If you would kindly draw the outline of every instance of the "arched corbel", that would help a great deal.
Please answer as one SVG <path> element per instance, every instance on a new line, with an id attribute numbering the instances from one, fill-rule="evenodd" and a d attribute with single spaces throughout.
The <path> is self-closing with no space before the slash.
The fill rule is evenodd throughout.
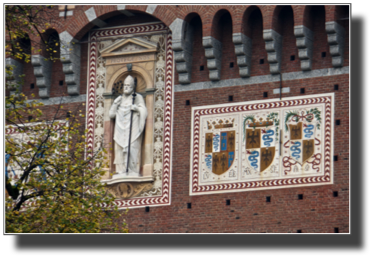
<path id="1" fill-rule="evenodd" d="M 314 35 L 312 30 L 303 25 L 299 25 L 294 27 L 294 34 L 296 38 L 296 44 L 298 48 L 298 54 L 301 64 L 301 68 L 303 71 L 307 71 L 311 70 L 312 66 L 313 45 L 314 39 L 313 35 Z"/>
<path id="2" fill-rule="evenodd" d="M 250 77 L 251 69 L 252 44 L 252 39 L 248 37 L 242 33 L 234 33 L 233 36 L 233 41 L 235 48 L 235 53 L 237 57 L 237 63 L 239 67 L 239 73 L 241 77 Z"/>
<path id="3" fill-rule="evenodd" d="M 23 64 L 20 62 L 12 58 L 6 58 L 6 66 L 10 71 L 9 75 L 7 72 L 7 82 L 9 83 L 10 93 L 14 95 L 17 91 L 21 93 L 22 87 L 22 79 L 21 75 L 23 74 Z"/>
<path id="4" fill-rule="evenodd" d="M 211 36 L 204 36 L 202 42 L 203 40 L 203 45 L 205 49 L 205 56 L 207 59 L 207 66 L 209 70 L 209 76 L 210 80 L 215 81 L 221 80 L 220 79 L 221 69 L 222 47 L 222 43 L 213 37 Z"/>
<path id="5" fill-rule="evenodd" d="M 329 21 L 331 22 L 326 22 L 325 26 L 328 38 L 328 42 L 330 47 L 330 53 L 332 57 L 332 63 L 333 67 L 342 67 L 343 65 L 344 53 L 345 31 L 344 27 L 335 21 Z"/>
<path id="6" fill-rule="evenodd" d="M 275 30 L 271 29 L 267 29 L 263 31 L 263 37 L 265 41 L 265 47 L 267 52 L 268 58 L 268 62 L 270 66 L 270 70 L 271 74 L 279 74 L 281 70 L 282 47 L 282 35 L 276 32 Z"/>
<path id="7" fill-rule="evenodd" d="M 31 63 L 33 67 L 34 71 L 34 74 L 36 78 L 36 84 L 39 89 L 39 97 L 43 99 L 46 99 L 50 97 L 50 93 L 52 76 L 52 67 L 53 63 L 50 59 L 46 58 L 41 55 L 32 55 L 31 58 Z"/>
<path id="8" fill-rule="evenodd" d="M 172 32 L 172 48 L 174 52 L 174 57 L 179 78 L 179 84 L 187 84 L 191 82 L 192 55 L 193 47 L 192 49 L 193 40 L 194 28 L 187 22 L 177 17 L 174 22 L 169 26 Z"/>
<path id="9" fill-rule="evenodd" d="M 65 31 L 61 33 L 60 32 L 59 37 L 61 42 L 60 47 L 60 55 L 61 61 L 63 65 L 63 71 L 65 74 L 65 81 L 67 85 L 67 90 L 68 94 L 72 96 L 80 94 L 80 64 L 81 50 L 81 46 L 78 40 L 74 39 L 67 31 Z"/>

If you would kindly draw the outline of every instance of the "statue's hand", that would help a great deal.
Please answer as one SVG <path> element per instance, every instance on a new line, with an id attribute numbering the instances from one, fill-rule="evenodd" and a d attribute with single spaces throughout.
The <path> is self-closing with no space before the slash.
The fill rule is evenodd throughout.
<path id="1" fill-rule="evenodd" d="M 133 104 L 132 106 L 131 104 L 131 110 L 139 112 L 139 110 L 137 106 Z"/>
<path id="2" fill-rule="evenodd" d="M 118 105 L 120 105 L 122 98 L 122 96 L 119 96 L 114 102 L 113 104 Z"/>

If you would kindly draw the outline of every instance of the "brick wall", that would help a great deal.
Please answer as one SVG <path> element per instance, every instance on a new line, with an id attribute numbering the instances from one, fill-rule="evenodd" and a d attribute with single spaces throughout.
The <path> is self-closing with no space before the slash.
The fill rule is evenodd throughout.
<path id="1" fill-rule="evenodd" d="M 250 16 L 247 24 L 249 29 L 250 29 L 252 41 L 251 72 L 251 76 L 267 75 L 270 74 L 269 69 L 269 65 L 267 59 L 267 53 L 265 49 L 265 42 L 263 39 L 263 31 L 262 16 L 260 10 L 256 8 Z M 259 61 L 263 58 L 263 62 Z"/>
<path id="2" fill-rule="evenodd" d="M 300 71 L 300 61 L 298 57 L 298 50 L 296 46 L 296 39 L 294 33 L 294 29 L 293 12 L 291 7 L 283 7 L 279 15 L 279 24 L 281 27 L 283 40 L 282 38 L 282 55 L 281 72 L 285 73 L 289 72 L 293 72 Z M 294 55 L 294 60 L 291 59 Z"/>
<path id="3" fill-rule="evenodd" d="M 324 25 L 325 25 L 325 14 L 324 7 L 320 6 L 315 6 L 310 8 L 309 16 L 312 16 L 313 25 L 312 29 L 314 32 L 313 59 L 312 69 L 332 68 L 332 61 L 327 40 L 327 36 Z M 325 52 L 325 57 L 321 57 L 323 52 Z"/>
<path id="4" fill-rule="evenodd" d="M 276 98 L 272 90 L 280 86 L 278 82 L 254 85 L 192 91 L 175 93 L 173 131 L 172 195 L 172 206 L 151 208 L 149 212 L 145 212 L 144 208 L 130 210 L 126 217 L 129 224 L 130 232 L 200 233 L 209 232 L 220 233 L 224 232 L 241 233 L 251 232 L 260 233 L 268 232 L 295 233 L 300 229 L 304 233 L 334 233 L 334 228 L 338 228 L 340 233 L 349 232 L 349 126 L 348 122 L 349 88 L 349 75 L 315 78 L 282 82 L 284 87 L 290 87 L 290 93 L 284 95 L 285 97 L 302 95 L 299 88 L 305 88 L 306 95 L 335 92 L 335 115 L 335 119 L 341 119 L 341 124 L 335 127 L 334 155 L 338 155 L 338 161 L 334 163 L 334 185 L 282 189 L 198 196 L 189 196 L 190 141 L 191 107 L 197 106 L 228 103 L 228 95 L 233 95 L 234 102 L 262 100 L 264 91 L 268 91 L 268 98 Z M 231 199 L 231 205 L 226 206 L 226 199 Z M 339 84 L 339 89 L 334 91 L 334 84 Z M 185 100 L 190 100 L 190 107 L 185 105 Z M 298 200 L 298 194 L 303 194 L 303 200 Z M 266 196 L 271 196 L 271 202 L 266 202 Z M 192 208 L 187 210 L 187 203 L 191 203 Z M 338 197 L 333 196 L 334 191 L 338 191 Z"/>
<path id="5" fill-rule="evenodd" d="M 34 74 L 34 69 L 31 63 L 31 62 L 27 63 L 23 63 L 23 71 L 24 75 L 25 75 L 23 79 L 22 92 L 30 99 L 34 99 L 39 98 L 39 89 L 37 86 L 36 82 L 36 78 Z M 34 88 L 32 90 L 31 85 L 32 83 L 34 86 Z M 32 98 L 32 93 L 35 96 L 33 97 Z"/>
<path id="6" fill-rule="evenodd" d="M 194 27 L 193 46 L 193 50 L 192 73 L 192 80 L 196 80 L 198 82 L 209 81 L 209 71 L 207 67 L 207 62 L 205 56 L 205 50 L 202 44 L 202 36 L 203 38 L 202 29 L 202 23 L 201 19 L 197 14 L 197 16 L 193 18 L 190 22 Z M 178 78 L 175 77 L 175 84 L 178 84 Z M 203 66 L 203 70 L 199 70 L 201 66 Z"/>

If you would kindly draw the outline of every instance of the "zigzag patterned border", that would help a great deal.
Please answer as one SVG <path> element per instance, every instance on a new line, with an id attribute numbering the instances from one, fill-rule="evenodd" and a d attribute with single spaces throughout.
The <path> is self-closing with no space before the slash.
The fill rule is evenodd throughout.
<path id="1" fill-rule="evenodd" d="M 165 101 L 164 120 L 164 140 L 163 161 L 162 184 L 162 195 L 158 197 L 149 197 L 124 200 L 116 200 L 115 202 L 118 208 L 139 207 L 155 205 L 170 205 L 171 163 L 171 142 L 172 128 L 173 96 L 173 60 L 172 37 L 169 33 L 166 38 L 167 49 L 166 50 Z M 95 114 L 96 98 L 96 73 L 97 51 L 97 39 L 103 37 L 111 37 L 121 35 L 150 33 L 169 30 L 169 28 L 162 23 L 156 24 L 140 25 L 109 29 L 97 30 L 91 32 L 90 38 L 89 79 L 89 83 L 87 93 L 87 127 L 88 131 L 87 136 L 87 140 L 89 148 L 87 155 L 93 154 L 94 142 Z M 102 207 L 106 208 L 108 206 L 104 205 Z"/>
<path id="2" fill-rule="evenodd" d="M 329 184 L 331 181 L 331 144 L 332 136 L 331 132 L 332 122 L 332 96 L 327 96 L 325 97 L 318 97 L 294 100 L 285 100 L 278 102 L 267 103 L 247 104 L 229 107 L 222 107 L 201 109 L 194 111 L 193 132 L 193 157 L 191 193 L 192 195 L 199 194 L 223 192 L 247 189 L 270 188 L 276 188 L 284 186 L 300 186 L 312 184 Z M 221 184 L 217 185 L 199 185 L 199 159 L 200 119 L 202 115 L 231 113 L 243 111 L 270 109 L 294 106 L 302 106 L 317 103 L 325 103 L 325 143 L 324 158 L 325 172 L 324 176 L 279 179 L 262 181 L 253 181 Z"/>
<path id="3" fill-rule="evenodd" d="M 87 93 L 87 129 L 88 131 L 87 136 L 87 140 L 89 149 L 87 151 L 87 155 L 93 155 L 94 141 L 95 118 L 96 100 L 96 76 L 97 64 L 96 66 L 97 58 L 97 41 L 96 43 L 97 37 L 92 34 L 90 38 L 90 43 L 89 72 L 89 81 Z"/>
<path id="4" fill-rule="evenodd" d="M 5 133 L 6 135 L 15 134 L 23 134 L 17 131 L 17 127 L 13 126 L 9 126 L 5 128 Z M 59 129 L 62 126 L 66 125 L 67 122 L 65 121 L 60 121 L 60 122 L 52 128 L 55 130 Z M 32 124 L 36 125 L 34 124 L 36 123 L 27 123 L 30 124 L 30 128 L 31 127 L 34 125 Z"/>
<path id="5" fill-rule="evenodd" d="M 108 29 L 104 29 L 94 30 L 91 35 L 97 38 L 100 37 L 111 37 L 120 35 L 135 34 L 151 33 L 155 32 L 164 31 L 169 29 L 165 24 L 161 23 L 157 23 L 155 24 L 141 25 L 127 26 L 118 28 Z"/>

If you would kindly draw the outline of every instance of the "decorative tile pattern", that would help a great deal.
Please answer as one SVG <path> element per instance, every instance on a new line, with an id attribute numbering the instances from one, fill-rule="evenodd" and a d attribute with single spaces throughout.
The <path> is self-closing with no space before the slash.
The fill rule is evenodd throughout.
<path id="1" fill-rule="evenodd" d="M 333 126 L 333 93 L 327 94 L 303 97 L 294 97 L 281 100 L 271 100 L 247 102 L 223 105 L 196 107 L 192 108 L 192 129 L 190 195 L 195 195 L 263 189 L 331 184 L 333 183 L 333 171 L 331 160 L 333 153 L 332 144 Z"/>

